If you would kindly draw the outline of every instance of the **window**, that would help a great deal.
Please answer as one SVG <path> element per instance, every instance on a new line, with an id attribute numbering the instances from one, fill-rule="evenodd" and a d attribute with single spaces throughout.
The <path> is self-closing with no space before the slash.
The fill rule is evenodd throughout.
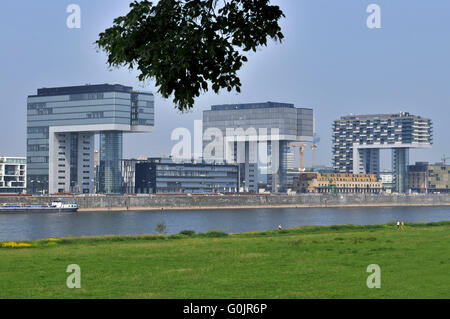
<path id="1" fill-rule="evenodd" d="M 81 94 L 74 94 L 70 95 L 70 101 L 91 100 L 100 99 L 102 99 L 104 98 L 104 93 L 83 93 Z"/>
<path id="2" fill-rule="evenodd" d="M 52 109 L 53 108 L 42 108 L 44 109 L 39 109 L 38 111 L 38 115 L 48 115 L 53 114 Z"/>
<path id="3" fill-rule="evenodd" d="M 104 116 L 104 112 L 91 112 L 86 114 L 87 118 L 91 119 L 92 118 L 103 118 Z"/>
<path id="4" fill-rule="evenodd" d="M 38 110 L 46 107 L 46 103 L 27 103 L 29 104 L 27 106 L 28 110 L 33 110 L 37 109 Z"/>

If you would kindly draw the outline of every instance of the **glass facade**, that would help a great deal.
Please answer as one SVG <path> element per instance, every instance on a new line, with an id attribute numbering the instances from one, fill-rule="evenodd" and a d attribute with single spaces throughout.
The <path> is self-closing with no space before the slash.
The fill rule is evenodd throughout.
<path id="1" fill-rule="evenodd" d="M 392 158 L 393 180 L 393 192 L 406 193 L 409 187 L 408 174 L 408 170 L 407 170 L 409 163 L 409 148 L 394 148 L 392 151 Z"/>
<path id="2" fill-rule="evenodd" d="M 154 125 L 154 99 L 153 94 L 146 92 L 136 92 L 130 87 L 119 85 L 102 84 L 67 87 L 45 88 L 37 90 L 37 94 L 28 96 L 27 111 L 27 141 L 28 193 L 81 192 L 94 192 L 94 165 L 93 161 L 94 143 L 94 135 L 103 132 L 150 132 Z M 106 183 L 113 182 L 108 188 L 116 189 L 116 182 L 107 178 Z"/>
<path id="3" fill-rule="evenodd" d="M 99 177 L 99 193 L 106 193 L 119 194 L 124 192 L 123 185 L 121 166 L 123 155 L 123 151 L 122 147 L 123 143 L 123 136 L 122 132 L 117 132 L 112 131 L 108 132 L 100 132 Z"/>
<path id="4" fill-rule="evenodd" d="M 174 162 L 170 159 L 165 159 L 157 158 L 143 161 L 136 161 L 130 160 L 125 162 L 135 162 L 125 164 L 126 167 L 134 167 L 134 181 L 135 189 L 135 193 L 142 194 L 175 193 L 220 193 L 239 192 L 238 173 L 238 165 L 218 164 L 211 164 L 203 162 Z"/>
<path id="5" fill-rule="evenodd" d="M 297 108 L 292 104 L 272 102 L 265 103 L 234 104 L 228 105 L 216 105 L 203 113 L 203 131 L 205 132 L 210 129 L 219 129 L 225 137 L 232 135 L 237 138 L 245 137 L 245 141 L 236 141 L 229 147 L 224 143 L 223 155 L 233 162 L 240 164 L 240 175 L 243 191 L 254 192 L 258 191 L 259 167 L 263 168 L 268 175 L 264 178 L 271 186 L 272 192 L 286 192 L 287 180 L 288 151 L 287 142 L 292 141 L 312 142 L 314 121 L 313 110 L 308 108 Z M 258 137 L 257 147 L 253 149 L 259 154 L 252 156 L 249 152 L 251 142 L 249 137 L 254 135 Z M 267 157 L 261 161 L 261 143 L 267 144 Z M 227 149 L 233 150 L 233 156 L 226 156 Z M 239 157 L 239 149 L 245 150 L 245 154 Z M 279 158 L 272 158 L 276 151 Z M 278 140 L 277 144 L 270 141 Z M 239 143 L 246 146 L 238 147 Z M 205 141 L 204 146 L 210 143 Z M 256 156 L 256 161 L 251 159 Z"/>

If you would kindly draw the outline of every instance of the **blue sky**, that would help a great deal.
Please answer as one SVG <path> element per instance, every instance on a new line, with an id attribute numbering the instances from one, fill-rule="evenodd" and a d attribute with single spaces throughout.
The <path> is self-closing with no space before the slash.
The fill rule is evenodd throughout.
<path id="1" fill-rule="evenodd" d="M 175 110 L 171 99 L 166 100 L 157 94 L 153 82 L 141 83 L 137 80 L 137 72 L 124 69 L 107 69 L 105 53 L 95 51 L 94 43 L 100 32 L 111 25 L 114 17 L 128 13 L 128 1 L 110 0 L 57 0 L 35 1 L 0 1 L 1 44 L 0 57 L 0 106 L 2 113 L 0 120 L 0 155 L 26 155 L 26 97 L 42 87 L 63 86 L 104 83 L 118 83 L 155 92 L 156 124 L 154 133 L 126 135 L 124 139 L 124 156 L 131 157 L 142 155 L 157 156 L 168 154 L 175 142 L 169 140 L 173 128 L 182 127 L 193 128 L 193 120 L 202 118 L 202 111 L 214 104 L 276 101 L 293 103 L 297 106 L 315 108 L 317 129 L 321 139 L 317 155 L 318 164 L 331 165 L 331 122 L 343 115 L 363 113 L 393 113 L 404 111 L 431 118 L 434 124 L 434 144 L 432 149 L 411 151 L 411 161 L 439 161 L 443 154 L 450 155 L 450 114 L 450 0 L 340 0 L 276 0 L 286 15 L 281 24 L 286 38 L 282 44 L 272 43 L 249 56 L 249 61 L 239 73 L 243 85 L 241 95 L 234 92 L 208 93 L 197 99 L 194 111 L 182 115 Z M 68 29 L 66 7 L 73 2 L 81 7 L 81 29 Z M 381 29 L 368 29 L 366 7 L 373 2 L 381 7 Z M 389 153 L 383 155 L 383 166 L 389 166 Z M 306 154 L 305 164 L 310 165 L 311 156 Z"/>

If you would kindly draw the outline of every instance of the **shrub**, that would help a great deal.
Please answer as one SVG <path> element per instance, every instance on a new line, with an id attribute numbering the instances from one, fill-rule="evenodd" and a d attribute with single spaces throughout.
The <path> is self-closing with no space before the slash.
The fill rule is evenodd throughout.
<path id="1" fill-rule="evenodd" d="M 165 234 L 166 232 L 166 224 L 163 220 L 163 222 L 158 223 L 155 229 L 156 232 L 160 234 Z"/>
<path id="2" fill-rule="evenodd" d="M 204 235 L 207 237 L 212 238 L 223 237 L 227 237 L 228 235 L 229 234 L 222 231 L 213 230 L 208 232 Z"/>
<path id="3" fill-rule="evenodd" d="M 191 236 L 195 235 L 195 231 L 191 230 L 181 230 L 179 234 L 187 236 Z"/>
<path id="4" fill-rule="evenodd" d="M 167 238 L 172 239 L 183 239 L 184 237 L 184 235 L 180 234 L 175 234 L 171 235 Z"/>

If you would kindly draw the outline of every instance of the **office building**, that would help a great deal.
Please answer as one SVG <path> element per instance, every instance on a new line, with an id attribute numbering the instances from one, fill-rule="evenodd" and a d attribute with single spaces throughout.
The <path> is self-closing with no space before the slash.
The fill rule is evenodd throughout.
<path id="1" fill-rule="evenodd" d="M 26 193 L 26 157 L 0 157 L 0 193 L 5 194 L 5 193 L 12 194 Z"/>
<path id="2" fill-rule="evenodd" d="M 352 115 L 342 117 L 333 123 L 333 164 L 336 173 L 373 174 L 380 174 L 380 149 L 392 149 L 393 187 L 393 191 L 404 193 L 408 188 L 408 181 L 407 166 L 409 162 L 409 148 L 426 148 L 432 146 L 432 121 L 428 119 L 404 112 L 396 114 Z"/>
<path id="3" fill-rule="evenodd" d="M 408 166 L 409 182 L 409 187 L 411 192 L 418 193 L 450 193 L 450 166 L 443 163 L 430 164 L 426 162 L 417 162 L 413 165 Z"/>
<path id="4" fill-rule="evenodd" d="M 197 160 L 181 161 L 174 161 L 170 158 L 150 158 L 146 160 L 137 160 L 135 159 L 123 161 L 123 169 L 125 185 L 125 192 L 129 193 L 146 194 L 187 193 L 235 193 L 239 191 L 238 165 L 232 164 L 216 163 L 212 164 Z"/>
<path id="5" fill-rule="evenodd" d="M 292 104 L 271 102 L 261 103 L 218 105 L 211 106 L 211 110 L 203 111 L 204 151 L 211 141 L 205 140 L 205 136 L 220 134 L 223 138 L 220 148 L 215 155 L 214 159 L 222 159 L 232 163 L 238 163 L 240 167 L 240 179 L 241 187 L 244 192 L 258 192 L 258 172 L 260 167 L 264 167 L 263 171 L 268 173 L 267 183 L 271 184 L 271 192 L 285 192 L 287 187 L 287 169 L 290 159 L 288 158 L 289 150 L 288 143 L 293 141 L 312 142 L 313 138 L 313 110 L 306 108 L 297 108 Z M 209 153 L 203 156 L 208 161 Z"/>
<path id="6" fill-rule="evenodd" d="M 94 138 L 96 134 L 100 135 L 100 149 L 98 157 L 98 193 L 119 193 L 123 188 L 121 176 L 122 144 L 122 133 L 151 132 L 154 126 L 154 98 L 152 93 L 134 91 L 132 87 L 115 84 L 102 84 L 66 87 L 43 88 L 37 90 L 37 94 L 28 96 L 27 113 L 27 137 L 28 193 L 55 193 L 59 192 L 82 193 L 94 193 Z"/>
<path id="7" fill-rule="evenodd" d="M 383 188 L 382 181 L 378 179 L 376 175 L 372 174 L 356 174 L 334 173 L 305 172 L 300 174 L 299 178 L 294 180 L 294 185 L 293 190 L 298 193 L 365 193 L 376 194 L 382 192 Z"/>

